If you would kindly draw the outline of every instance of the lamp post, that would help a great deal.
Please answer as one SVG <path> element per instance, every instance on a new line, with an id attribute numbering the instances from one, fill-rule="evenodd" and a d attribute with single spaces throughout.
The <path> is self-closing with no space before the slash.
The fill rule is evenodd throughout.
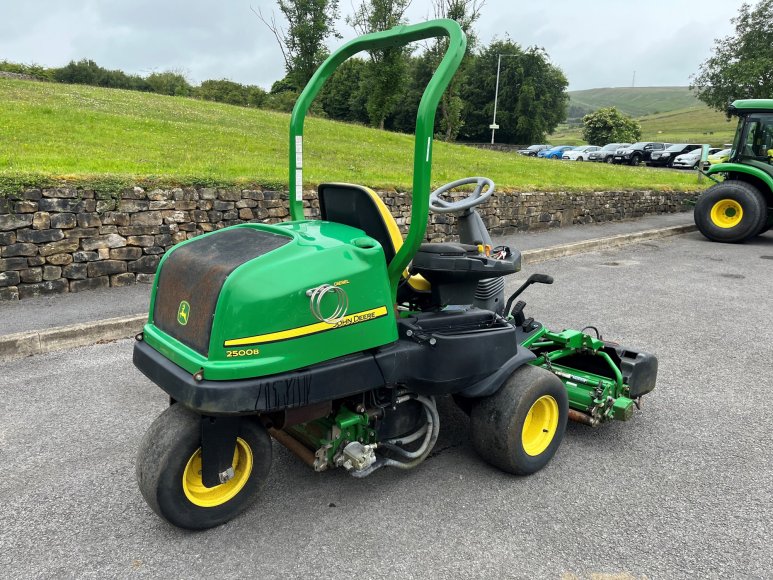
<path id="1" fill-rule="evenodd" d="M 492 130 L 491 141 L 492 146 L 495 142 L 495 132 L 499 127 L 496 122 L 496 118 L 498 99 L 498 91 L 500 76 L 501 60 L 504 55 L 505 57 L 512 56 L 519 56 L 514 54 L 498 54 L 497 69 L 494 104 L 492 124 L 488 127 Z"/>

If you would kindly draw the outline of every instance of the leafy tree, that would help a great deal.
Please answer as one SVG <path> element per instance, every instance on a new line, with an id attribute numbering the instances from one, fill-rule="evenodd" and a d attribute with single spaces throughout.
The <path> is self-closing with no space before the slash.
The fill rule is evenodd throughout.
<path id="1" fill-rule="evenodd" d="M 745 2 L 740 8 L 738 15 L 731 20 L 735 27 L 735 35 L 716 40 L 712 56 L 702 63 L 697 74 L 691 78 L 691 88 L 696 91 L 698 98 L 711 107 L 718 110 L 726 110 L 728 103 L 738 98 L 770 98 L 773 94 L 773 0 L 762 0 L 753 8 Z"/>
<path id="2" fill-rule="evenodd" d="M 264 90 L 256 86 L 247 86 L 225 79 L 220 80 L 209 80 L 203 81 L 199 87 L 195 90 L 195 95 L 201 99 L 226 103 L 235 105 L 259 107 L 263 104 L 266 98 L 266 94 Z"/>
<path id="3" fill-rule="evenodd" d="M 328 80 L 324 86 L 319 96 L 319 101 L 327 116 L 333 119 L 363 123 L 369 122 L 366 104 L 367 98 L 367 91 L 363 81 L 367 64 L 364 60 L 357 58 L 350 58 L 341 65 Z"/>
<path id="4" fill-rule="evenodd" d="M 502 54 L 497 111 L 497 122 L 500 126 L 496 134 L 499 142 L 523 144 L 540 142 L 565 119 L 568 100 L 566 90 L 568 82 L 561 69 L 551 63 L 544 49 L 533 47 L 525 49 L 509 40 L 495 41 L 481 52 L 470 65 L 461 92 L 465 105 L 463 116 L 464 124 L 460 134 L 467 141 L 483 141 L 488 139 L 493 112 L 498 57 Z"/>
<path id="5" fill-rule="evenodd" d="M 108 70 L 96 64 L 92 59 L 82 59 L 78 61 L 71 61 L 64 67 L 51 70 L 51 78 L 57 82 L 77 84 L 145 91 L 153 90 L 146 80 L 136 75 L 129 75 L 119 70 Z"/>
<path id="6" fill-rule="evenodd" d="M 467 37 L 467 47 L 465 57 L 442 97 L 439 106 L 439 137 L 446 141 L 454 141 L 458 135 L 463 125 L 462 115 L 464 103 L 460 95 L 460 88 L 474 52 L 477 46 L 477 36 L 474 31 L 473 26 L 478 19 L 485 0 L 433 0 L 435 18 L 448 18 L 457 21 Z M 448 41 L 446 37 L 437 38 L 428 52 L 436 69 L 439 65 L 448 47 Z"/>
<path id="7" fill-rule="evenodd" d="M 166 95 L 175 96 L 190 96 L 193 92 L 191 86 L 183 75 L 177 72 L 171 71 L 150 74 L 145 80 L 153 92 Z"/>
<path id="8" fill-rule="evenodd" d="M 329 53 L 324 43 L 329 36 L 341 38 L 335 29 L 335 23 L 339 15 L 338 0 L 278 0 L 278 5 L 287 22 L 287 30 L 283 29 L 272 15 L 270 19 L 266 19 L 259 10 L 256 14 L 261 20 L 274 34 L 284 58 L 286 71 L 293 90 L 302 89 Z"/>
<path id="9" fill-rule="evenodd" d="M 582 132 L 584 140 L 591 144 L 604 145 L 609 143 L 636 142 L 641 138 L 641 126 L 637 121 L 628 116 L 621 113 L 614 106 L 600 109 L 583 117 L 583 127 Z"/>
<path id="10" fill-rule="evenodd" d="M 361 82 L 368 84 L 367 109 L 371 124 L 383 129 L 387 116 L 391 114 L 395 107 L 404 82 L 406 67 L 407 48 L 402 47 L 392 47 L 369 51 L 371 59 L 364 71 L 364 76 Z M 387 30 L 404 23 L 403 16 L 411 0 L 363 0 L 362 4 L 355 11 L 354 15 L 347 18 L 347 22 L 360 34 L 364 34 Z"/>

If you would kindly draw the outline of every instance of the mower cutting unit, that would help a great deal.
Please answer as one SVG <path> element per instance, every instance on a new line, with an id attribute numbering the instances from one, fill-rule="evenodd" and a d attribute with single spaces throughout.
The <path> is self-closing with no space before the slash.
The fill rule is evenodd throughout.
<path id="1" fill-rule="evenodd" d="M 295 106 L 290 125 L 290 221 L 274 225 L 247 223 L 206 234 L 179 244 L 163 257 L 154 283 L 148 321 L 134 346 L 134 364 L 170 396 L 171 404 L 152 424 L 142 441 L 136 464 L 141 494 L 158 515 L 178 526 L 195 529 L 220 525 L 246 508 L 268 476 L 272 453 L 271 436 L 317 471 L 340 467 L 361 478 L 385 466 L 411 469 L 430 456 L 441 428 L 436 398 L 450 395 L 470 417 L 472 443 L 484 460 L 510 473 L 530 474 L 546 466 L 561 442 L 568 417 L 593 426 L 608 419 L 628 420 L 641 396 L 655 388 L 656 358 L 577 331 L 551 332 L 525 314 L 525 302 L 515 300 L 530 284 L 552 284 L 552 277 L 533 273 L 505 303 L 504 276 L 520 271 L 520 252 L 493 244 L 476 207 L 492 196 L 494 182 L 482 177 L 462 179 L 429 193 L 435 107 L 465 53 L 466 40 L 456 21 L 438 20 L 356 38 L 331 55 L 314 75 Z M 318 186 L 321 220 L 304 220 L 302 199 L 303 123 L 312 100 L 338 65 L 356 52 L 401 45 L 440 35 L 448 36 L 448 51 L 425 91 L 417 114 L 411 224 L 405 241 L 388 209 L 373 190 L 358 185 L 331 183 Z M 429 210 L 456 215 L 461 243 L 423 243 Z M 446 196 L 452 189 L 472 185 L 470 193 Z"/>

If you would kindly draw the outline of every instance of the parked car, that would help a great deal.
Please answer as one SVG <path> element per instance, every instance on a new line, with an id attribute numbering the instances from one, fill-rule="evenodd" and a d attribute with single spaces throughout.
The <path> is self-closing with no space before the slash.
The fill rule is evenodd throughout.
<path id="1" fill-rule="evenodd" d="M 712 155 L 709 155 L 708 160 L 711 165 L 727 162 L 730 156 L 732 149 L 728 148 L 729 149 L 724 149 Z"/>
<path id="2" fill-rule="evenodd" d="M 587 160 L 590 153 L 600 150 L 600 147 L 591 145 L 586 145 L 582 146 L 578 146 L 563 152 L 562 158 L 563 160 L 578 161 L 583 161 Z"/>
<path id="3" fill-rule="evenodd" d="M 674 144 L 661 151 L 653 151 L 650 158 L 649 166 L 672 167 L 674 161 L 677 156 L 698 149 L 698 150 L 703 146 L 699 144 Z"/>
<path id="4" fill-rule="evenodd" d="M 629 147 L 631 143 L 612 143 L 606 145 L 598 150 L 590 153 L 588 156 L 589 161 L 599 162 L 612 163 L 616 150 L 623 148 Z"/>
<path id="5" fill-rule="evenodd" d="M 621 164 L 638 165 L 643 162 L 649 162 L 651 155 L 654 151 L 662 151 L 672 144 L 657 142 L 638 142 L 629 147 L 618 149 L 615 153 L 613 162 L 617 164 Z"/>
<path id="6" fill-rule="evenodd" d="M 701 159 L 702 153 L 702 147 L 678 156 L 673 161 L 672 166 L 675 168 L 697 169 Z M 709 148 L 708 153 L 710 156 L 722 150 L 721 148 Z"/>
<path id="7" fill-rule="evenodd" d="M 564 145 L 562 146 L 556 146 L 550 149 L 544 150 L 539 152 L 537 156 L 540 158 L 553 159 L 561 159 L 564 151 L 568 150 L 573 148 L 573 146 Z"/>
<path id="8" fill-rule="evenodd" d="M 531 145 L 525 149 L 518 150 L 517 152 L 522 155 L 526 156 L 537 157 L 538 153 L 544 150 L 550 149 L 552 146 L 545 144 L 534 144 L 536 145 Z"/>

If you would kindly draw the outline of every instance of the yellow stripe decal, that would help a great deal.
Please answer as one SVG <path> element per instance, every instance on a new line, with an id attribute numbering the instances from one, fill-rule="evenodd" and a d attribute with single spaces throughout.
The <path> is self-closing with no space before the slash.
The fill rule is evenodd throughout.
<path id="1" fill-rule="evenodd" d="M 347 315 L 337 322 L 333 323 L 321 322 L 287 330 L 249 337 L 237 339 L 226 340 L 223 347 L 231 347 L 270 343 L 290 339 L 297 338 L 365 322 L 379 318 L 387 315 L 387 309 L 385 305 L 377 308 L 367 310 Z"/>

